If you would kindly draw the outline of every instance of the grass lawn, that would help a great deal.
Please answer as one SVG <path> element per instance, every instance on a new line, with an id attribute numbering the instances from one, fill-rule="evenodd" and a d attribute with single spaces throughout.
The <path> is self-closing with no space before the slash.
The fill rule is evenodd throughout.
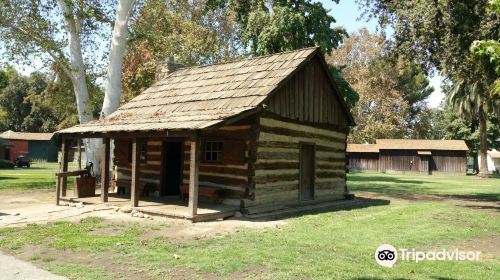
<path id="1" fill-rule="evenodd" d="M 287 223 L 279 227 L 264 229 L 243 229 L 238 232 L 224 236 L 190 241 L 186 243 L 172 243 L 167 236 L 153 237 L 152 232 L 161 231 L 161 226 L 135 223 L 118 224 L 94 217 L 83 219 L 79 222 L 56 222 L 43 225 L 32 225 L 25 227 L 0 229 L 0 249 L 21 256 L 57 273 L 75 279 L 134 279 L 138 277 L 146 279 L 190 279 L 226 277 L 232 279 L 250 278 L 255 279 L 500 279 L 500 257 L 497 245 L 494 249 L 483 248 L 479 240 L 500 241 L 500 214 L 497 210 L 472 208 L 436 201 L 413 201 L 391 198 L 387 196 L 379 199 L 392 199 L 388 205 L 371 206 L 320 213 L 311 213 L 285 219 Z M 454 177 L 390 175 L 376 174 L 349 174 L 349 183 L 352 189 L 390 194 L 400 194 L 413 191 L 423 194 L 454 195 L 478 195 L 492 200 L 500 191 L 497 179 L 476 179 L 464 176 Z M 484 251 L 480 261 L 424 261 L 419 263 L 400 261 L 392 268 L 384 268 L 377 265 L 373 256 L 376 248 L 383 243 L 391 244 L 398 248 L 414 248 L 418 250 L 461 249 Z M 387 189 L 391 186 L 397 189 L 393 193 Z M 373 186 L 370 180 L 373 176 Z"/>
<path id="2" fill-rule="evenodd" d="M 59 166 L 58 163 L 51 163 L 33 162 L 29 168 L 0 169 L 0 191 L 5 190 L 26 190 L 47 189 L 51 189 L 55 188 L 55 174 L 58 170 Z"/>
<path id="3" fill-rule="evenodd" d="M 484 179 L 473 175 L 468 176 L 462 175 L 452 176 L 454 175 L 420 175 L 371 173 L 352 173 L 348 174 L 349 188 L 352 191 L 367 191 L 390 195 L 419 194 L 436 195 L 449 196 L 457 198 L 482 200 L 491 201 L 500 201 L 500 177 Z"/>

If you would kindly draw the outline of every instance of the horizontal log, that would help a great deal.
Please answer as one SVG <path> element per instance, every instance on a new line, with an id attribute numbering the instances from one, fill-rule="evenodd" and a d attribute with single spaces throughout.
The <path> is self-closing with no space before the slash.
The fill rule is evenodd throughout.
<path id="1" fill-rule="evenodd" d="M 253 181 L 257 184 L 267 183 L 271 182 L 288 181 L 292 180 L 297 179 L 299 178 L 299 174 L 298 171 L 294 174 L 273 174 L 258 176 L 253 177 Z"/>
<path id="2" fill-rule="evenodd" d="M 247 184 L 231 185 L 221 184 L 208 181 L 199 181 L 199 185 L 202 186 L 211 187 L 215 187 L 223 189 L 233 190 L 236 191 L 245 192 L 247 188 Z M 189 184 L 189 180 L 188 179 L 184 179 L 183 182 L 183 184 Z"/>
<path id="3" fill-rule="evenodd" d="M 248 168 L 246 169 L 235 168 L 223 166 L 202 165 L 200 165 L 199 168 L 199 172 L 204 173 L 224 174 L 241 176 L 245 176 L 245 177 L 249 175 L 249 171 Z M 189 172 L 189 165 L 184 165 L 183 169 L 185 173 L 186 172 Z"/>
<path id="4" fill-rule="evenodd" d="M 316 173 L 316 177 L 319 178 L 345 178 L 345 171 L 341 170 L 343 171 L 317 171 Z"/>
<path id="5" fill-rule="evenodd" d="M 299 173 L 299 169 L 295 168 L 291 168 L 293 169 L 270 169 L 272 170 L 266 169 L 256 169 L 255 172 L 255 177 L 258 177 L 272 175 L 290 175 L 294 176 Z"/>
<path id="6" fill-rule="evenodd" d="M 243 185 L 247 186 L 248 184 L 248 178 L 243 179 L 231 178 L 216 176 L 208 175 L 204 174 L 200 174 L 199 177 L 199 181 L 205 181 L 223 185 Z M 183 179 L 188 179 L 188 174 L 184 174 Z"/>
<path id="7" fill-rule="evenodd" d="M 255 169 L 276 170 L 279 169 L 298 169 L 299 167 L 299 162 L 297 161 L 290 161 L 288 162 L 257 162 L 254 166 Z"/>
<path id="8" fill-rule="evenodd" d="M 260 118 L 260 123 L 261 127 L 278 127 L 293 131 L 300 131 L 309 134 L 315 135 L 319 135 L 323 137 L 333 138 L 337 140 L 345 141 L 347 135 L 344 133 L 328 129 L 316 128 L 309 125 L 305 125 L 300 123 L 279 120 L 268 118 L 262 117 L 264 118 Z M 318 136 L 314 138 L 319 138 Z"/>
<path id="9" fill-rule="evenodd" d="M 283 135 L 279 134 L 269 133 L 261 131 L 259 135 L 259 141 L 264 141 L 268 142 L 271 141 L 288 142 L 292 143 L 307 142 L 314 143 L 317 145 L 321 145 L 329 147 L 335 147 L 341 149 L 345 149 L 345 142 L 341 141 L 335 142 L 316 138 L 304 137 L 296 137 L 287 135 Z"/>
<path id="10" fill-rule="evenodd" d="M 298 160 L 299 156 L 299 153 L 288 153 L 280 152 L 282 153 L 274 152 L 257 152 L 257 157 L 259 161 L 260 159 L 267 160 L 283 159 L 292 160 Z"/>

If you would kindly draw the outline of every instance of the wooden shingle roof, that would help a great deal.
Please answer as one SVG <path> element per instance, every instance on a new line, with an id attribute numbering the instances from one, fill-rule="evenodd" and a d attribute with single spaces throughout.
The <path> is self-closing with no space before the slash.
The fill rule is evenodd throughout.
<path id="1" fill-rule="evenodd" d="M 379 151 L 379 149 L 377 145 L 375 144 L 347 144 L 347 152 L 358 153 L 378 153 Z"/>
<path id="2" fill-rule="evenodd" d="M 384 149 L 393 150 L 456 150 L 465 151 L 469 150 L 464 140 L 437 140 L 403 139 L 376 139 L 376 144 L 380 150 Z"/>
<path id="3" fill-rule="evenodd" d="M 47 141 L 51 140 L 54 134 L 52 133 L 42 133 L 20 132 L 16 132 L 9 130 L 2 133 L 0 133 L 0 138 L 10 140 L 18 140 L 39 141 Z"/>
<path id="4" fill-rule="evenodd" d="M 179 69 L 151 86 L 141 94 L 122 106 L 115 112 L 104 119 L 72 127 L 58 132 L 61 133 L 92 133 L 107 132 L 153 130 L 200 129 L 211 127 L 239 114 L 255 109 L 276 89 L 282 85 L 287 79 L 291 75 L 320 51 L 317 47 L 298 50 L 257 57 L 233 62 Z"/>

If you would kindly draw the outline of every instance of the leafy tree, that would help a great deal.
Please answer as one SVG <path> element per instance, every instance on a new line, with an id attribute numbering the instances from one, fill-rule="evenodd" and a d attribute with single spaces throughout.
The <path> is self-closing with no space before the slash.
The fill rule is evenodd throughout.
<path id="1" fill-rule="evenodd" d="M 339 47 L 347 33 L 343 28 L 336 28 L 332 26 L 337 22 L 332 16 L 328 14 L 329 10 L 324 8 L 321 3 L 310 0 L 275 0 L 271 1 L 257 0 L 235 0 L 227 2 L 228 8 L 236 13 L 236 19 L 240 25 L 239 34 L 243 47 L 250 50 L 251 55 L 262 55 L 314 46 L 319 46 L 324 54 L 328 54 Z M 335 80 L 338 84 L 347 104 L 351 108 L 360 99 L 358 94 L 343 77 L 341 67 L 331 66 L 330 71 Z M 219 0 L 222 6 L 226 1 Z M 332 0 L 337 4 L 339 0 Z"/>
<path id="2" fill-rule="evenodd" d="M 377 138 L 398 138 L 403 137 L 420 138 L 425 137 L 430 126 L 425 100 L 433 90 L 424 74 L 419 66 L 397 57 L 387 51 L 386 42 L 382 36 L 370 33 L 367 29 L 360 29 L 359 31 L 351 34 L 340 48 L 336 50 L 327 59 L 332 64 L 342 68 L 344 75 L 353 88 L 359 93 L 360 100 L 353 110 L 357 124 L 348 140 L 357 143 L 373 142 Z"/>
<path id="3" fill-rule="evenodd" d="M 431 0 L 408 1 L 404 0 L 356 0 L 365 8 L 366 14 L 379 19 L 379 23 L 383 26 L 390 25 L 394 30 L 394 41 L 392 47 L 399 53 L 413 59 L 429 71 L 438 70 L 456 86 L 453 96 L 447 99 L 453 104 L 460 107 L 464 117 L 468 116 L 479 121 L 480 149 L 482 164 L 481 175 L 487 175 L 486 156 L 488 148 L 486 138 L 488 113 L 497 113 L 492 109 L 500 106 L 499 99 L 488 93 L 497 77 L 494 67 L 477 61 L 470 53 L 471 44 L 476 40 L 486 40 L 500 37 L 500 17 L 495 11 L 489 7 L 487 0 L 445 0 L 441 1 Z"/>
<path id="4" fill-rule="evenodd" d="M 157 63 L 165 60 L 169 57 L 175 58 L 175 62 L 187 66 L 219 62 L 233 58 L 240 54 L 239 40 L 235 33 L 237 28 L 233 13 L 207 0 L 192 1 L 174 0 L 167 1 L 159 0 L 147 0 L 131 26 L 131 40 L 128 46 L 123 72 L 124 88 L 124 95 L 122 101 L 127 101 L 140 93 L 154 82 Z"/>
<path id="5" fill-rule="evenodd" d="M 289 1 L 277 0 L 272 1 L 254 0 L 201 0 L 192 2 L 177 0 L 166 1 L 156 0 L 148 0 L 132 25 L 133 40 L 129 46 L 124 69 L 125 101 L 137 95 L 153 83 L 157 62 L 170 57 L 187 66 L 223 61 L 246 55 L 261 55 L 319 45 L 326 54 L 339 45 L 346 31 L 331 27 L 336 21 L 321 4 L 308 0 Z M 331 72 L 351 108 L 358 99 L 358 95 L 348 84 L 341 75 L 342 69 L 337 67 L 330 67 Z"/>

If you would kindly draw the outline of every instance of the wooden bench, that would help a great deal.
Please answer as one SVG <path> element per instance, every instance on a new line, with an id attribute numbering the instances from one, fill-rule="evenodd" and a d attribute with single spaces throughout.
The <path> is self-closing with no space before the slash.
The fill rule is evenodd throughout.
<path id="1" fill-rule="evenodd" d="M 210 199 L 215 203 L 219 203 L 221 202 L 221 198 L 222 190 L 220 189 L 209 187 L 205 187 L 199 186 L 198 189 L 198 195 L 206 197 Z M 189 186 L 187 185 L 182 185 L 180 189 L 181 195 L 182 200 L 187 200 L 189 196 Z"/>

